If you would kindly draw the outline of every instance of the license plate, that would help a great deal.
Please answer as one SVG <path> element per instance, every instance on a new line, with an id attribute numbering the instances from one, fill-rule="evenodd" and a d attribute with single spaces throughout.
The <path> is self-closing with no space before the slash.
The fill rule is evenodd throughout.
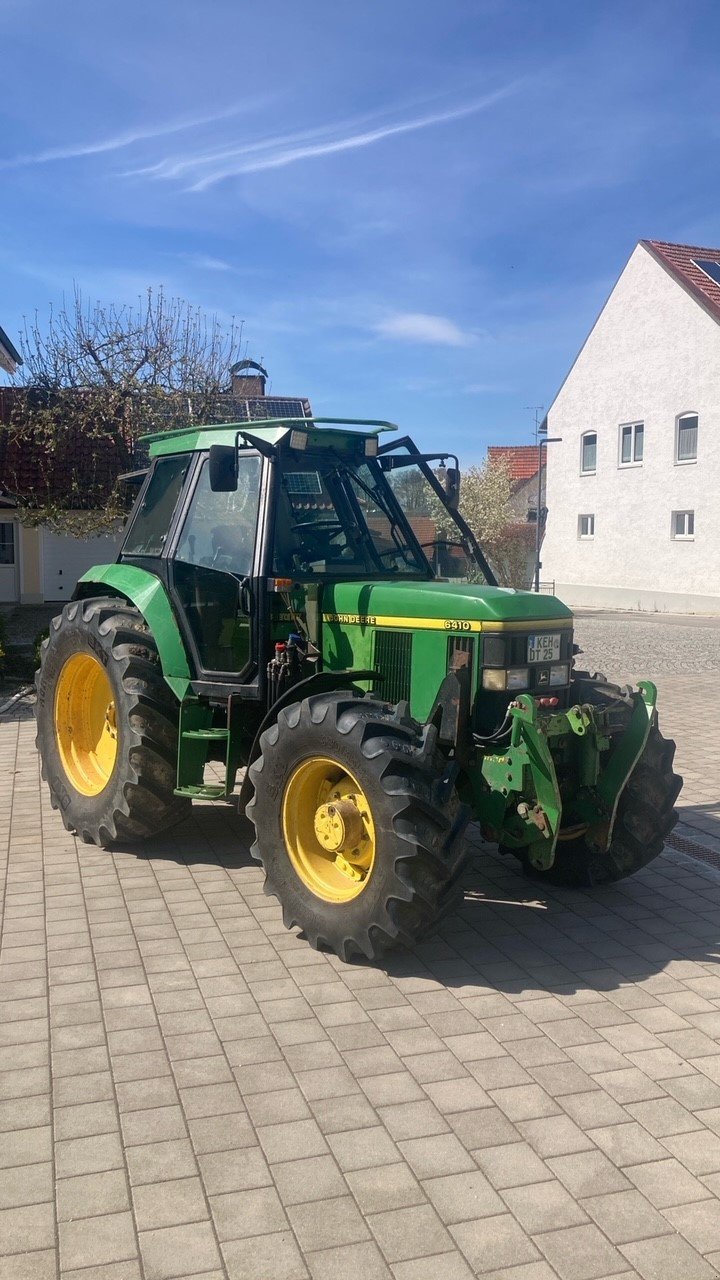
<path id="1" fill-rule="evenodd" d="M 550 634 L 535 634 L 528 637 L 527 663 L 546 663 L 555 662 L 560 659 L 561 635 L 557 633 Z"/>

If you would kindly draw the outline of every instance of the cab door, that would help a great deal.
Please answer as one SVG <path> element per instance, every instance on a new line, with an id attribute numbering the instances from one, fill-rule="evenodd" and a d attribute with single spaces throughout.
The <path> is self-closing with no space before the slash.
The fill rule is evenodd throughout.
<path id="1" fill-rule="evenodd" d="M 263 460 L 258 454 L 241 453 L 238 459 L 238 486 L 234 492 L 214 492 L 210 485 L 208 457 L 203 458 L 196 474 L 185 515 L 168 560 L 171 590 L 191 646 L 196 652 L 199 668 L 204 672 L 231 676 L 235 680 L 247 673 L 253 662 L 253 580 L 256 575 L 258 514 L 262 489 Z"/>

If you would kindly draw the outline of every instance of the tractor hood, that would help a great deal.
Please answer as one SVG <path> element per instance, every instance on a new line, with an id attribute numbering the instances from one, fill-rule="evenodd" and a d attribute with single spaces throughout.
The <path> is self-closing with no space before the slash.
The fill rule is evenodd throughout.
<path id="1" fill-rule="evenodd" d="M 338 582 L 325 587 L 322 596 L 322 613 L 325 622 L 465 631 L 481 631 L 485 627 L 496 630 L 499 625 L 508 624 L 515 628 L 523 622 L 571 625 L 572 611 L 554 596 L 491 586 L 434 581 Z"/>

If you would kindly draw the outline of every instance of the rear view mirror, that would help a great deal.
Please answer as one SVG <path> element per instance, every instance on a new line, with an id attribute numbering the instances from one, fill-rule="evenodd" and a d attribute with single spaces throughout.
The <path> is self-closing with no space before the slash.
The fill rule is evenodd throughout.
<path id="1" fill-rule="evenodd" d="M 210 487 L 213 492 L 233 492 L 237 490 L 238 484 L 238 451 L 235 445 L 213 444 L 209 449 L 209 471 Z"/>

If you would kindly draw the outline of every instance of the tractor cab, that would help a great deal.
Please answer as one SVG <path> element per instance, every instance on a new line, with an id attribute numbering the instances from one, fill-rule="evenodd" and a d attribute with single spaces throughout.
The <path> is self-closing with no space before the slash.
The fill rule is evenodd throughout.
<path id="1" fill-rule="evenodd" d="M 151 466 L 128 527 L 118 561 L 156 574 L 167 588 L 185 642 L 193 657 L 196 682 L 230 691 L 242 685 L 246 697 L 267 701 L 267 664 L 273 657 L 275 644 L 297 635 L 306 654 L 317 661 L 322 649 L 320 630 L 323 590 L 339 582 L 432 582 L 446 568 L 457 578 L 475 577 L 494 582 L 493 572 L 457 510 L 458 466 L 436 473 L 432 464 L 444 464 L 450 455 L 423 455 L 407 437 L 395 446 L 380 446 L 380 433 L 391 428 L 389 423 L 342 422 L 302 419 L 198 429 L 195 433 L 165 433 L 150 438 Z"/>

